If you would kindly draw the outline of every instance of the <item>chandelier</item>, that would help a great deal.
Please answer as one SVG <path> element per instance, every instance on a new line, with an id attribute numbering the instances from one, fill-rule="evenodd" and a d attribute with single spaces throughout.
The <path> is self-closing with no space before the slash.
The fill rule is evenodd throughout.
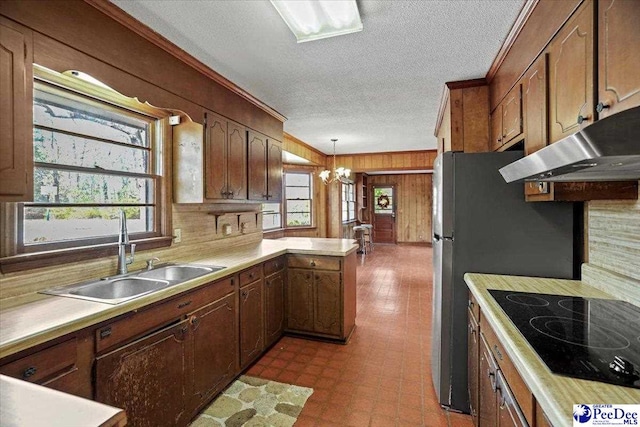
<path id="1" fill-rule="evenodd" d="M 342 167 L 336 167 L 336 153 L 335 146 L 338 139 L 330 139 L 333 143 L 333 176 L 331 176 L 332 172 L 330 170 L 326 169 L 320 172 L 319 176 L 322 180 L 324 184 L 328 184 L 334 182 L 340 182 L 345 183 L 350 182 L 349 179 L 352 170 Z"/>

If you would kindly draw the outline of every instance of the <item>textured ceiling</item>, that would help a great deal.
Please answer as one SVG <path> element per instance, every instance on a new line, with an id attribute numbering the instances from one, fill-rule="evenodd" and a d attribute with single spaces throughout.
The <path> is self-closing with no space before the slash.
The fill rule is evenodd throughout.
<path id="1" fill-rule="evenodd" d="M 287 117 L 284 127 L 285 131 L 326 153 L 332 153 L 331 138 L 339 138 L 336 150 L 338 154 L 433 149 L 437 142 L 433 134 L 444 82 L 484 77 L 523 4 L 523 0 L 404 0 L 386 1 L 358 0 L 364 30 L 358 33 L 299 44 L 268 0 L 245 1 L 112 0 L 116 5 Z"/>

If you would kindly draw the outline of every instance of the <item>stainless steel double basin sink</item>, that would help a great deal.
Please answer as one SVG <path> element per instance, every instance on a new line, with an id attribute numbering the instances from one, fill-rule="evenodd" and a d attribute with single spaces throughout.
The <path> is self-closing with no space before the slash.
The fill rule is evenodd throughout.
<path id="1" fill-rule="evenodd" d="M 204 275 L 219 271 L 225 268 L 220 266 L 209 266 L 186 264 L 164 264 L 151 269 L 139 271 L 120 276 L 110 277 L 98 280 L 46 290 L 40 293 L 46 294 L 69 297 L 111 304 L 117 304 L 173 286 Z"/>

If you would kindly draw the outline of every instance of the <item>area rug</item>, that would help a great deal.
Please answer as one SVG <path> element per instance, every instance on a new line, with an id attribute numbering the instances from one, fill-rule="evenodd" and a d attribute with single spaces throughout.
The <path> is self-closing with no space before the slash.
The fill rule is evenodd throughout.
<path id="1" fill-rule="evenodd" d="M 294 425 L 307 400 L 313 394 L 313 389 L 246 376 L 242 376 L 233 383 L 208 407 L 199 416 L 189 427 L 258 427 L 262 426 L 289 427 Z"/>

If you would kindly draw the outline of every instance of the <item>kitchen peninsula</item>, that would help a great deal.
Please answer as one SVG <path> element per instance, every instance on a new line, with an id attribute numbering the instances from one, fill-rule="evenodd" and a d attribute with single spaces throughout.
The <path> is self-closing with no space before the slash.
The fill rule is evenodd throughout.
<path id="1" fill-rule="evenodd" d="M 162 416 L 175 416 L 178 423 L 186 422 L 285 333 L 346 342 L 355 328 L 356 300 L 356 244 L 348 239 L 284 238 L 239 246 L 226 251 L 220 250 L 202 256 L 164 261 L 224 266 L 223 270 L 116 305 L 42 294 L 30 294 L 3 301 L 0 311 L 0 373 L 32 381 L 118 407 L 126 407 L 128 420 L 153 419 L 159 413 L 153 405 L 175 392 L 184 397 L 168 409 L 176 411 L 170 414 L 160 411 Z M 118 391 L 121 380 L 145 389 L 146 402 L 133 402 L 135 396 Z M 151 379 L 142 378 L 141 360 L 151 364 L 164 374 Z M 213 364 L 199 363 L 203 352 L 214 351 L 220 355 Z M 151 386 L 152 381 L 160 381 L 164 387 Z M 174 363 L 170 357 L 178 357 L 183 363 Z M 202 384 L 205 375 L 208 383 Z M 95 379 L 92 373 L 95 364 Z"/>

